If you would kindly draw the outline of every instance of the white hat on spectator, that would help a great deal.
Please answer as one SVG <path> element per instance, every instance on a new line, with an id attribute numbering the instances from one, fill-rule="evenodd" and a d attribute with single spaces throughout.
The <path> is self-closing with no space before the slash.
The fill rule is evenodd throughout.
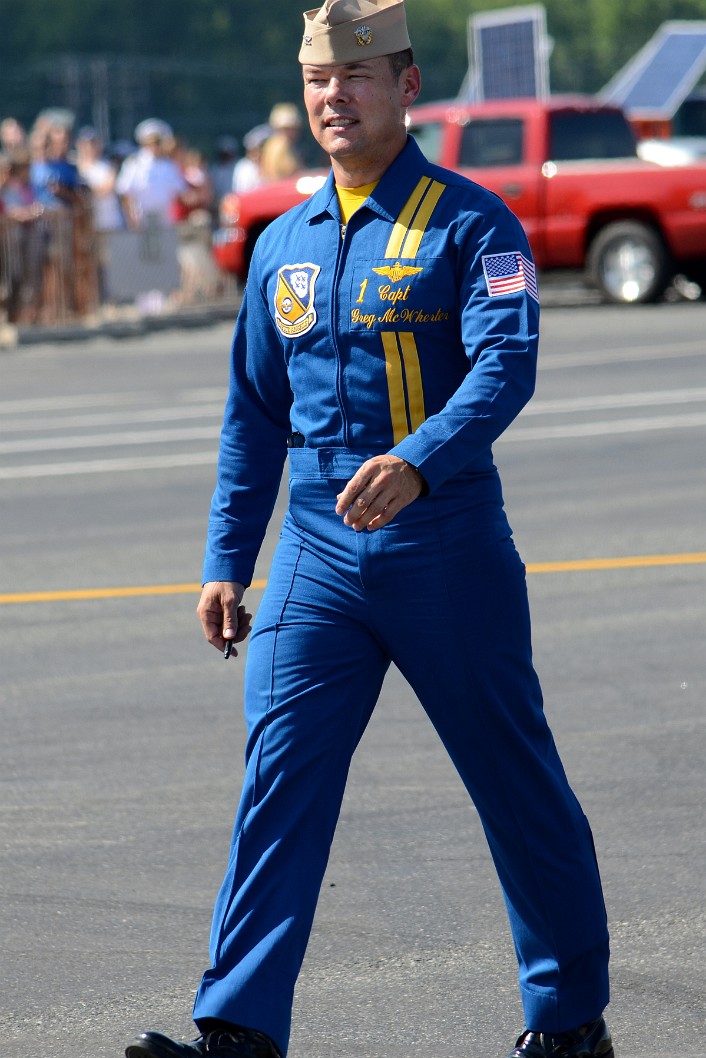
<path id="1" fill-rule="evenodd" d="M 149 118 L 144 120 L 137 125 L 134 132 L 135 140 L 141 144 L 153 139 L 166 140 L 173 138 L 173 130 L 167 123 L 159 119 L 153 118 Z"/>
<path id="2" fill-rule="evenodd" d="M 41 111 L 36 120 L 53 127 L 65 128 L 70 131 L 73 127 L 76 119 L 74 112 L 67 108 L 59 107 L 49 107 Z"/>
<path id="3" fill-rule="evenodd" d="M 246 151 L 255 150 L 262 146 L 271 134 L 272 130 L 268 124 L 260 124 L 247 132 L 243 137 L 243 145 Z"/>

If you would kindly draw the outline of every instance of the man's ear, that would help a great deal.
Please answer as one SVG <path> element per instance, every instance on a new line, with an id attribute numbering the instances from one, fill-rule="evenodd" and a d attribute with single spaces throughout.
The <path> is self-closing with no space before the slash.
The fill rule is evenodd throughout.
<path id="1" fill-rule="evenodd" d="M 417 64 L 413 64 L 401 73 L 401 84 L 403 92 L 401 103 L 405 109 L 412 105 L 419 96 L 421 89 L 421 72 Z"/>

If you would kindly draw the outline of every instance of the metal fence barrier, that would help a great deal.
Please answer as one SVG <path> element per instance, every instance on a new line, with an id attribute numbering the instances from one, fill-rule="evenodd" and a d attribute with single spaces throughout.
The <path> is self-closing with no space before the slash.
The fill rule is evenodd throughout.
<path id="1" fill-rule="evenodd" d="M 217 267 L 211 252 L 211 218 L 204 211 L 173 228 L 149 222 L 142 231 L 95 232 L 90 200 L 59 211 L 39 211 L 30 219 L 20 221 L 0 214 L 0 322 L 24 326 L 52 326 L 89 320 L 104 315 L 112 319 L 122 311 L 154 316 L 184 307 L 233 303 L 237 284 Z"/>
<path id="2" fill-rule="evenodd" d="M 79 318 L 97 310 L 99 303 L 98 259 L 90 204 L 83 203 L 61 211 L 39 211 L 30 219 L 19 221 L 0 214 L 0 311 L 10 323 L 49 325 Z"/>

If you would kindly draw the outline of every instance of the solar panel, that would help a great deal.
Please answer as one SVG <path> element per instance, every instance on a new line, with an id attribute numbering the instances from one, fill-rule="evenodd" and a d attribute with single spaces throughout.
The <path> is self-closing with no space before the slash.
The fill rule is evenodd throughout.
<path id="1" fill-rule="evenodd" d="M 653 37 L 637 54 L 606 86 L 599 95 L 603 101 L 619 105 L 635 117 L 671 118 L 691 90 L 698 82 L 706 69 L 706 22 L 671 21 L 664 23 Z"/>
<path id="2" fill-rule="evenodd" d="M 546 29 L 546 12 L 542 4 L 533 4 L 470 16 L 468 23 L 470 68 L 463 90 L 467 98 L 477 101 L 518 97 L 544 98 L 548 93 L 548 67 L 549 45 Z"/>

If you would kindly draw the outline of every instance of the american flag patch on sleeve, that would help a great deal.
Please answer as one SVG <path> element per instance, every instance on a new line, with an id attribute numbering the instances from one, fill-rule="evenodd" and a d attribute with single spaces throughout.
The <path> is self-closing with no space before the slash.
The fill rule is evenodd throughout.
<path id="1" fill-rule="evenodd" d="M 520 252 L 510 252 L 494 255 L 483 255 L 482 260 L 488 293 L 491 298 L 520 292 L 524 290 L 533 298 L 539 301 L 536 273 L 533 263 Z"/>

